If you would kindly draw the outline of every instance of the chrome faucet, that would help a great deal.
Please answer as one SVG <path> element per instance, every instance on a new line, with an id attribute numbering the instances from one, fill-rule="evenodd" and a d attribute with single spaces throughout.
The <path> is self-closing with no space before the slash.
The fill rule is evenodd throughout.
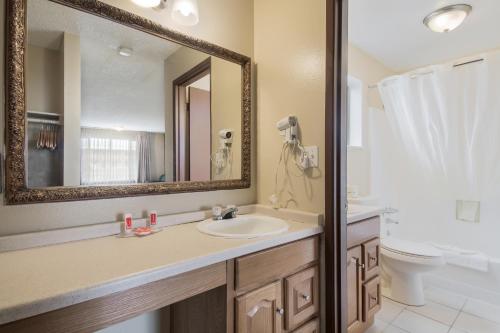
<path id="1" fill-rule="evenodd" d="M 212 210 L 213 216 L 213 220 L 221 220 L 235 218 L 238 211 L 237 207 L 233 205 L 229 205 L 224 209 L 221 208 L 223 207 L 217 206 L 213 207 Z"/>
<path id="2" fill-rule="evenodd" d="M 381 212 L 384 214 L 395 214 L 399 212 L 399 210 L 391 207 L 385 207 L 385 209 Z"/>
<path id="3" fill-rule="evenodd" d="M 386 219 L 385 217 L 385 223 L 388 224 L 397 224 L 395 225 L 399 224 L 399 221 L 395 220 L 391 218 L 387 217 Z"/>

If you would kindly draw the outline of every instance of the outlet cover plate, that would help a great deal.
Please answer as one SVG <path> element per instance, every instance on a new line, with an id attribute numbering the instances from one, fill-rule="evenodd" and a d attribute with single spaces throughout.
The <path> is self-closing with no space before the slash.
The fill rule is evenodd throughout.
<path id="1" fill-rule="evenodd" d="M 305 146 L 304 149 L 308 156 L 309 160 L 309 167 L 315 168 L 319 167 L 319 147 L 317 146 Z"/>

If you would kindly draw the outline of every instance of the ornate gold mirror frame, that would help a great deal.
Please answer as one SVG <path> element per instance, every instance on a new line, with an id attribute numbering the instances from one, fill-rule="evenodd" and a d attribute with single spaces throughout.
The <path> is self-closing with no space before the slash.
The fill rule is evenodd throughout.
<path id="1" fill-rule="evenodd" d="M 203 52 L 241 65 L 242 73 L 242 92 L 241 179 L 185 182 L 160 183 L 107 186 L 95 186 L 27 188 L 26 174 L 25 135 L 26 131 L 25 88 L 25 59 L 27 28 L 26 19 L 27 0 L 10 0 L 6 2 L 6 47 L 5 51 L 6 69 L 6 141 L 7 145 L 6 164 L 6 194 L 5 199 L 7 204 L 18 204 L 84 200 L 133 196 L 247 188 L 251 185 L 251 58 L 199 39 L 194 38 L 166 28 L 145 18 L 95 0 L 49 0 L 54 2 L 110 20 L 144 32 Z"/>

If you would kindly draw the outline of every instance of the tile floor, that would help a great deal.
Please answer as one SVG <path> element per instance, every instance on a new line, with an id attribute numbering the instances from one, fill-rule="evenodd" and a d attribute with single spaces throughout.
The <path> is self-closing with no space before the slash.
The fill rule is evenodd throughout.
<path id="1" fill-rule="evenodd" d="M 425 290 L 426 295 L 427 305 L 419 307 L 406 306 L 386 298 L 382 300 L 382 308 L 376 316 L 374 325 L 366 333 L 500 333 L 500 306 L 490 304 L 446 291 L 441 289 L 433 288 L 429 288 Z"/>

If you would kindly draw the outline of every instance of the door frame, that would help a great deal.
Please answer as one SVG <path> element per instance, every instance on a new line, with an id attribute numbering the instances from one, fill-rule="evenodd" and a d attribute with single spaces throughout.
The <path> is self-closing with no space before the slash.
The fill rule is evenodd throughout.
<path id="1" fill-rule="evenodd" d="M 173 95 L 173 125 L 172 129 L 173 143 L 173 181 L 180 181 L 178 178 L 178 169 L 179 167 L 178 154 L 179 132 L 178 134 L 179 124 L 179 94 L 184 86 L 185 87 L 191 84 L 207 74 L 211 74 L 211 57 L 209 57 L 203 61 L 172 81 L 173 92 L 172 97 Z M 188 126 L 185 134 L 186 150 L 185 154 L 189 157 L 189 126 Z M 187 179 L 183 179 L 188 182 L 190 177 L 189 172 L 190 166 L 189 159 L 187 159 L 185 165 L 185 174 Z M 187 112 L 186 119 L 186 123 L 189 124 L 189 112 Z M 210 138 L 210 146 L 212 146 L 212 138 Z M 212 92 L 212 87 L 210 87 L 210 95 Z M 210 85 L 212 80 L 210 76 Z M 209 97 L 212 101 L 212 96 Z M 211 128 L 209 132 L 212 132 Z"/>
<path id="2" fill-rule="evenodd" d="M 325 318 L 325 332 L 347 333 L 347 257 L 346 191 L 347 173 L 347 132 L 346 113 L 347 63 L 347 6 L 348 0 L 326 0 L 326 81 L 325 104 L 325 138 L 326 142 L 325 161 L 325 278 L 326 311 Z"/>

